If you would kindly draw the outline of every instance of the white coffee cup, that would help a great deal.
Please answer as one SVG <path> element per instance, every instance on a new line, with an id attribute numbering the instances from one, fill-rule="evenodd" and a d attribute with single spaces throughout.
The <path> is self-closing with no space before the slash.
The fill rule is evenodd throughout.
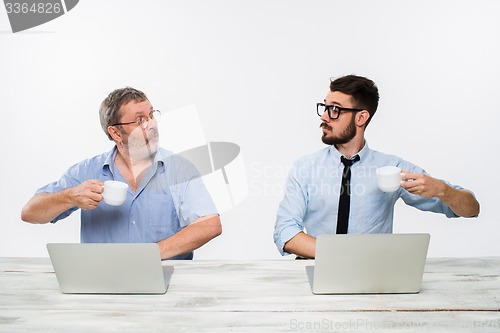
<path id="1" fill-rule="evenodd" d="M 393 166 L 384 166 L 376 169 L 377 181 L 378 187 L 384 192 L 392 192 L 397 191 L 400 186 L 402 179 L 401 169 L 397 167 Z"/>
<path id="2" fill-rule="evenodd" d="M 126 199 L 127 195 L 128 188 L 128 184 L 124 183 L 124 182 L 112 180 L 104 181 L 104 189 L 103 193 L 104 201 L 109 205 L 118 206 L 124 203 Z"/>

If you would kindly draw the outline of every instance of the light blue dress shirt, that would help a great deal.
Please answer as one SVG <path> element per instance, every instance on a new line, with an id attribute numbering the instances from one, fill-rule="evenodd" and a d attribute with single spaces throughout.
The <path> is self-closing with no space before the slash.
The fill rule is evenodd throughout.
<path id="1" fill-rule="evenodd" d="M 312 237 L 316 237 L 320 234 L 336 234 L 337 217 L 343 166 L 340 152 L 333 146 L 329 146 L 309 155 L 304 156 L 294 163 L 289 173 L 285 187 L 284 197 L 278 209 L 274 235 L 274 242 L 282 255 L 289 254 L 283 250 L 284 244 L 300 232 L 304 231 Z M 396 201 L 401 197 L 406 204 L 422 210 L 445 214 L 448 217 L 458 217 L 450 208 L 437 198 L 428 199 L 408 192 L 402 188 L 390 193 L 382 192 L 377 186 L 375 169 L 384 166 L 395 166 L 412 173 L 426 173 L 423 169 L 396 156 L 385 154 L 371 150 L 366 143 L 364 147 L 358 154 L 361 160 L 351 165 L 351 180 L 350 211 L 348 233 L 352 234 L 373 233 L 392 233 L 393 225 L 394 208 Z M 458 189 L 463 188 L 446 183 L 451 186 Z"/>
<path id="2" fill-rule="evenodd" d="M 218 214 L 215 206 L 197 170 L 191 163 L 167 150 L 160 148 L 155 155 L 153 164 L 146 172 L 135 194 L 129 187 L 126 202 L 120 206 L 111 206 L 101 201 L 96 209 L 90 210 L 81 210 L 81 242 L 88 243 L 94 243 L 141 242 L 150 243 L 159 241 L 173 235 L 197 219 L 207 215 Z M 59 180 L 38 189 L 36 193 L 55 193 L 67 188 L 76 186 L 86 180 L 92 179 L 125 181 L 114 162 L 117 151 L 116 145 L 112 150 L 79 163 L 69 168 Z M 50 221 L 54 223 L 68 216 L 79 208 L 74 207 Z M 193 252 L 170 258 L 171 259 L 192 259 Z"/>

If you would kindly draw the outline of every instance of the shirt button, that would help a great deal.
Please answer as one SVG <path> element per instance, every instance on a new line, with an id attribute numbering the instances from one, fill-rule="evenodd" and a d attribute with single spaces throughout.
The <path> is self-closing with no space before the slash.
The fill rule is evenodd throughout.
<path id="1" fill-rule="evenodd" d="M 136 223 L 135 219 L 134 221 L 133 219 L 132 224 L 135 225 Z"/>

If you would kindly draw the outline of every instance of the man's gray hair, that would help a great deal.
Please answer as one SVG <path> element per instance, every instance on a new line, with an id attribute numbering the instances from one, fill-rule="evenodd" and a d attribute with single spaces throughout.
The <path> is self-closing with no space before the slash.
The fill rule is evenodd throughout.
<path id="1" fill-rule="evenodd" d="M 103 130 L 110 140 L 113 140 L 107 129 L 109 126 L 119 122 L 120 116 L 120 108 L 131 101 L 142 102 L 148 100 L 146 96 L 143 92 L 133 88 L 129 87 L 124 87 L 126 88 L 117 89 L 112 92 L 105 98 L 101 104 L 99 111 L 100 120 L 101 126 Z"/>

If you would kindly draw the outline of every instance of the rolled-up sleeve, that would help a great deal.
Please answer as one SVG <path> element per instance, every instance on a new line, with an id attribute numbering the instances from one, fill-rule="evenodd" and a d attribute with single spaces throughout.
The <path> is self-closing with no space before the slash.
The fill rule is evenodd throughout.
<path id="1" fill-rule="evenodd" d="M 303 222 L 303 218 L 306 212 L 307 206 L 307 189 L 305 188 L 301 179 L 298 166 L 294 165 L 290 171 L 285 186 L 284 193 L 284 197 L 280 204 L 278 209 L 274 232 L 274 241 L 279 251 L 283 255 L 288 255 L 289 253 L 284 251 L 283 247 L 288 241 L 300 232 L 304 230 Z"/>
<path id="2" fill-rule="evenodd" d="M 449 218 L 455 218 L 460 217 L 452 211 L 444 202 L 435 197 L 431 198 L 425 198 L 421 196 L 416 194 L 412 194 L 406 191 L 401 191 L 401 197 L 404 202 L 408 205 L 423 211 L 426 211 L 443 214 Z M 403 170 L 407 170 L 413 173 L 421 173 L 430 176 L 432 176 L 420 167 L 403 160 L 399 166 Z M 444 180 L 438 179 L 439 180 L 451 187 L 459 190 L 463 190 L 463 187 L 449 183 L 449 182 Z"/>
<path id="3" fill-rule="evenodd" d="M 68 169 L 59 180 L 50 183 L 36 190 L 35 194 L 48 193 L 56 193 L 68 188 L 76 186 L 80 184 L 81 180 L 77 178 L 80 174 L 79 165 L 77 164 Z M 68 210 L 62 213 L 51 221 L 52 224 L 67 217 L 79 208 L 75 206 Z"/>

